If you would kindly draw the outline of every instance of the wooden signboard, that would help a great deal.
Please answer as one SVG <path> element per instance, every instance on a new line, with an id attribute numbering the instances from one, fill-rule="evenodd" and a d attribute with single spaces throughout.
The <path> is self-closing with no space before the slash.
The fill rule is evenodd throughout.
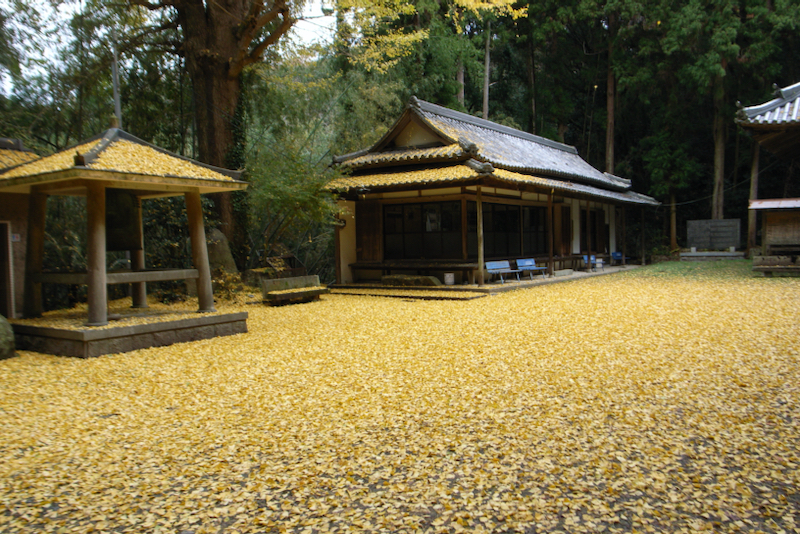
<path id="1" fill-rule="evenodd" d="M 123 251 L 142 250 L 140 205 L 140 199 L 134 194 L 126 190 L 106 188 L 106 251 Z"/>

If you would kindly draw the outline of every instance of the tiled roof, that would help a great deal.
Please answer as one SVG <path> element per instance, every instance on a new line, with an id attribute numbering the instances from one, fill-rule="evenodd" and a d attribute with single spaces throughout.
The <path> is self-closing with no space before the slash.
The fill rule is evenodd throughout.
<path id="1" fill-rule="evenodd" d="M 411 168 L 396 172 L 391 171 L 343 177 L 333 181 L 327 185 L 327 189 L 334 190 L 344 190 L 368 188 L 375 188 L 417 184 L 421 185 L 434 184 L 446 184 L 450 182 L 462 181 L 478 177 L 480 173 L 468 165 L 454 165 L 435 168 Z"/>
<path id="2" fill-rule="evenodd" d="M 793 124 L 800 125 L 800 82 L 788 87 L 775 89 L 775 99 L 760 105 L 741 108 L 737 116 L 737 121 L 743 126 L 780 126 Z"/>
<path id="3" fill-rule="evenodd" d="M 649 205 L 659 205 L 658 201 L 648 196 L 629 191 L 624 192 L 607 190 L 583 184 L 563 181 L 551 178 L 546 178 L 500 169 L 495 169 L 493 175 L 502 180 L 513 183 L 537 185 L 564 193 L 570 193 L 634 204 Z"/>
<path id="4" fill-rule="evenodd" d="M 466 157 L 466 153 L 459 144 L 454 143 L 445 146 L 425 148 L 410 148 L 386 151 L 384 152 L 362 152 L 350 155 L 350 158 L 342 161 L 342 165 L 351 168 L 380 164 L 402 164 L 415 162 L 428 161 L 455 160 Z"/>
<path id="5" fill-rule="evenodd" d="M 567 179 L 614 190 L 623 191 L 630 189 L 631 181 L 598 171 L 581 158 L 573 147 L 417 99 L 412 97 L 406 112 L 414 115 L 449 144 L 443 147 L 393 149 L 387 152 L 383 149 L 403 119 L 378 142 L 371 149 L 335 158 L 336 163 L 354 169 L 362 168 L 379 163 L 394 162 L 398 164 L 429 161 L 435 157 L 443 157 L 438 151 L 444 150 L 454 158 L 465 158 L 469 156 L 501 169 Z"/>
<path id="6" fill-rule="evenodd" d="M 169 152 L 149 144 L 119 129 L 110 129 L 103 134 L 76 147 L 65 149 L 54 154 L 13 168 L 4 172 L 0 169 L 0 187 L 4 180 L 29 177 L 76 168 L 81 168 L 130 174 L 222 181 L 229 182 L 239 179 L 240 173 L 200 163 Z M 84 159 L 83 165 L 76 165 L 75 157 L 79 153 Z"/>
<path id="7" fill-rule="evenodd" d="M 411 108 L 416 111 L 428 125 L 452 139 L 475 144 L 477 148 L 477 159 L 491 163 L 495 167 L 510 170 L 556 176 L 620 190 L 630 189 L 630 181 L 600 172 L 580 157 L 575 148 L 544 138 L 416 99 L 412 99 Z"/>
<path id="8" fill-rule="evenodd" d="M 473 160 L 465 164 L 431 168 L 411 167 L 394 172 L 390 171 L 372 173 L 346 177 L 335 180 L 326 187 L 332 190 L 378 190 L 391 187 L 408 185 L 417 186 L 448 186 L 455 182 L 461 182 L 482 176 L 513 184 L 531 185 L 560 192 L 633 204 L 646 205 L 658 205 L 657 201 L 649 197 L 629 191 L 625 192 L 611 191 L 591 186 L 511 171 L 504 169 L 494 169 L 488 165 Z"/>

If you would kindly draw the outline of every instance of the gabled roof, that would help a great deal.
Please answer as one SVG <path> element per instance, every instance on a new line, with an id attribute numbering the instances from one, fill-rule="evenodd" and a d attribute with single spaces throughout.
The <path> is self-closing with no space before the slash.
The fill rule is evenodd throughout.
<path id="1" fill-rule="evenodd" d="M 631 181 L 599 171 L 582 159 L 573 147 L 417 99 L 412 97 L 402 116 L 380 140 L 368 149 L 334 158 L 334 162 L 351 172 L 350 176 L 333 181 L 327 188 L 342 191 L 385 190 L 412 187 L 427 187 L 471 183 L 480 180 L 504 182 L 516 187 L 546 188 L 583 196 L 636 204 L 658 205 L 653 198 L 631 192 Z"/>
<path id="2" fill-rule="evenodd" d="M 763 104 L 741 108 L 737 116 L 738 121 L 743 125 L 777 125 L 800 124 L 800 82 L 785 88 L 775 87 L 774 94 L 776 98 Z"/>
<path id="3" fill-rule="evenodd" d="M 742 127 L 750 131 L 756 140 L 767 150 L 779 156 L 792 158 L 798 155 L 800 144 L 800 82 L 784 88 L 775 87 L 774 94 L 776 98 L 763 104 L 740 108 L 736 117 L 736 122 Z"/>
<path id="4" fill-rule="evenodd" d="M 414 158 L 409 157 L 410 152 L 420 148 L 400 147 L 391 148 L 390 141 L 399 135 L 410 121 L 416 121 L 426 127 L 436 136 L 442 139 L 442 145 L 447 146 L 452 159 L 465 159 L 469 157 L 492 164 L 495 168 L 567 179 L 620 191 L 630 189 L 631 181 L 598 171 L 581 158 L 574 147 L 521 131 L 464 113 L 459 112 L 412 97 L 403 115 L 384 137 L 368 150 L 342 156 L 335 159 L 337 163 L 354 170 L 398 163 L 412 159 L 421 162 L 431 158 L 420 153 Z"/>
<path id="5" fill-rule="evenodd" d="M 74 146 L 50 155 L 0 170 L 0 189 L 27 192 L 32 185 L 84 178 L 110 180 L 132 187 L 132 183 L 145 182 L 148 190 L 159 191 L 160 186 L 189 185 L 201 188 L 202 192 L 246 188 L 246 183 L 239 180 L 241 173 L 204 164 L 159 148 L 119 129 L 112 128 L 102 134 Z"/>

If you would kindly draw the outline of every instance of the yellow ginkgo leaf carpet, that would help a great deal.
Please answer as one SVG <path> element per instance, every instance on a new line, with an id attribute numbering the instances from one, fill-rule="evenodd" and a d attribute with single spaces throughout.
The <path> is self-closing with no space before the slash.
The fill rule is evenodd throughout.
<path id="1" fill-rule="evenodd" d="M 325 295 L 319 302 L 281 307 L 231 303 L 217 306 L 249 311 L 249 333 L 86 360 L 23 353 L 0 364 L 0 532 L 297 533 L 348 532 L 798 532 L 800 527 L 800 318 L 800 279 L 758 277 L 744 261 L 704 264 L 663 264 L 613 275 L 527 289 L 469 301 L 406 300 L 354 295 Z"/>

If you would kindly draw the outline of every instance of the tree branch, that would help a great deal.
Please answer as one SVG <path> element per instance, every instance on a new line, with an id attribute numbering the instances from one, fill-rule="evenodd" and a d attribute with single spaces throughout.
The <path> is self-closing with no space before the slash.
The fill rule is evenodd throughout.
<path id="1" fill-rule="evenodd" d="M 260 61 L 266 48 L 276 43 L 280 37 L 284 35 L 292 26 L 296 22 L 294 18 L 290 16 L 288 8 L 284 7 L 280 9 L 277 8 L 272 10 L 259 19 L 262 24 L 256 28 L 256 31 L 260 29 L 280 15 L 282 16 L 282 21 L 279 27 L 267 36 L 260 42 L 248 53 L 249 45 L 255 35 L 255 30 L 249 40 L 243 41 L 236 58 L 231 63 L 228 73 L 230 77 L 237 77 L 245 67 L 253 63 Z"/>
<path id="2" fill-rule="evenodd" d="M 147 0 L 126 0 L 131 5 L 137 5 L 145 8 L 149 10 L 154 11 L 164 9 L 168 7 L 172 7 L 176 5 L 176 1 L 180 0 L 162 0 L 161 2 L 155 3 L 151 2 Z"/>
<path id="3" fill-rule="evenodd" d="M 232 59 L 229 69 L 229 76 L 235 77 L 248 65 L 260 60 L 265 49 L 276 42 L 296 21 L 291 17 L 289 9 L 286 4 L 285 0 L 276 0 L 271 10 L 261 13 L 265 4 L 260 1 L 253 2 L 244 23 L 240 27 L 239 36 L 239 49 L 236 57 Z M 251 50 L 251 44 L 256 38 L 259 31 L 279 17 L 283 17 L 281 25 Z"/>

